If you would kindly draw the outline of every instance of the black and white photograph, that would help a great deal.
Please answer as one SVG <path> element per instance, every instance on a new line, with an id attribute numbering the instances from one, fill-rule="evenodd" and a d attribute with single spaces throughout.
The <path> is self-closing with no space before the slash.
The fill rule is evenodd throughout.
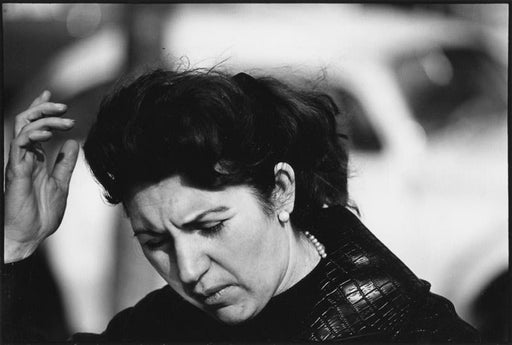
<path id="1" fill-rule="evenodd" d="M 314 343 L 318 342 L 405 343 L 512 343 L 512 293 L 509 265 L 508 121 L 509 3 L 73 3 L 2 3 L 2 63 L 4 260 L 1 271 L 1 344 L 54 343 Z"/>

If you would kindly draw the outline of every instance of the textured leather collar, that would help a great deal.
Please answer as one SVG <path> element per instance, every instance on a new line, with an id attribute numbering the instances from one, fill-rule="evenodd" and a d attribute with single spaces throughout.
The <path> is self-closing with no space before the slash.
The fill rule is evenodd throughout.
<path id="1" fill-rule="evenodd" d="M 399 335 L 400 331 L 414 312 L 416 306 L 426 295 L 429 289 L 429 284 L 419 279 L 364 226 L 355 215 L 343 207 L 332 207 L 324 210 L 320 217 L 319 226 L 314 233 L 326 247 L 328 255 L 323 265 L 322 277 L 318 284 L 318 297 L 313 308 L 306 321 L 307 326 L 300 336 L 303 340 L 317 341 L 364 338 L 368 340 L 373 339 L 392 338 Z"/>

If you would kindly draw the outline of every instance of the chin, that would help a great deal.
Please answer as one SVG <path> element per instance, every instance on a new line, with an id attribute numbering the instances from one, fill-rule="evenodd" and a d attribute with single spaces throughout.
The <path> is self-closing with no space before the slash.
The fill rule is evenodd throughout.
<path id="1" fill-rule="evenodd" d="M 220 308 L 213 312 L 212 311 L 212 315 L 217 319 L 223 323 L 229 325 L 236 325 L 244 322 L 252 318 L 257 314 L 255 310 L 242 305 L 230 305 L 225 307 Z"/>

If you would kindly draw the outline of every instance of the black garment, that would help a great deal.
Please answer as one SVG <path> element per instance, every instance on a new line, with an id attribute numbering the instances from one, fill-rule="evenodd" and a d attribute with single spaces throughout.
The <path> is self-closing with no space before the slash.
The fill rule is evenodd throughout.
<path id="1" fill-rule="evenodd" d="M 126 309 L 115 316 L 101 335 L 79 333 L 72 337 L 72 341 L 153 341 L 250 341 L 257 342 L 272 341 L 276 342 L 293 341 L 374 341 L 443 342 L 448 341 L 467 342 L 480 341 L 478 332 L 458 317 L 452 305 L 448 300 L 429 292 L 430 284 L 419 279 L 380 242 L 369 232 L 351 212 L 342 207 L 331 207 L 323 212 L 318 223 L 318 228 L 312 231 L 325 246 L 328 256 L 307 276 L 287 291 L 271 299 L 263 311 L 252 320 L 236 326 L 228 326 L 218 322 L 184 300 L 168 286 L 151 293 L 133 307 Z M 19 325 L 30 329 L 32 325 Z"/>
<path id="2" fill-rule="evenodd" d="M 0 307 L 3 339 L 28 339 L 41 338 L 43 334 L 45 338 L 57 340 L 64 339 L 70 335 L 67 323 L 61 293 L 49 264 L 45 248 L 41 248 L 32 255 L 29 262 L 21 262 L 16 264 L 21 270 L 29 273 L 21 276 L 16 285 L 8 285 L 9 280 L 3 280 L 2 289 L 3 296 L 2 303 Z M 13 327 L 9 323 L 12 319 L 18 323 L 35 325 L 29 329 L 23 329 L 19 327 Z M 30 288 L 30 293 L 16 293 L 28 288 Z M 19 265 L 26 265 L 30 263 L 30 267 L 23 268 Z M 13 332 L 21 332 L 16 334 Z"/>

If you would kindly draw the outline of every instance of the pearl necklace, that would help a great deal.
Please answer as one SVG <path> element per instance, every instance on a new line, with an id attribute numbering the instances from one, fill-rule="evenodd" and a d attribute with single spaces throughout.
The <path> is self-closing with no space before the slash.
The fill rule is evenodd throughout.
<path id="1" fill-rule="evenodd" d="M 325 251 L 325 246 L 317 240 L 315 236 L 308 231 L 304 231 L 304 233 L 308 239 L 312 242 L 321 258 L 326 258 L 327 256 L 326 252 Z"/>

